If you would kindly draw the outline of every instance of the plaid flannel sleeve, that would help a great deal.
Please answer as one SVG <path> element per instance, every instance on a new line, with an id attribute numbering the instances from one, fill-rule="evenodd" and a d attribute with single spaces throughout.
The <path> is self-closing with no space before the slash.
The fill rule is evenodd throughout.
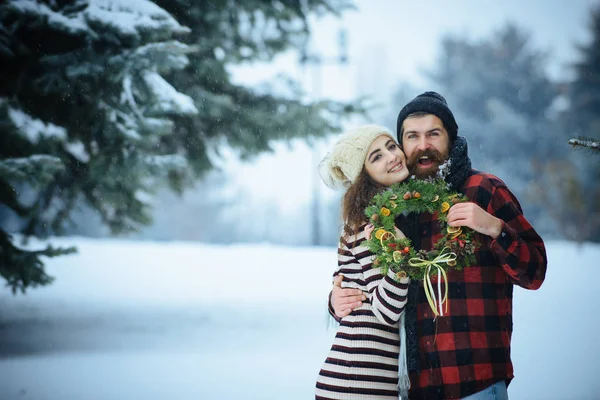
<path id="1" fill-rule="evenodd" d="M 487 179 L 487 185 L 482 183 L 481 187 L 489 193 L 489 200 L 486 211 L 499 218 L 503 221 L 501 233 L 497 238 L 491 241 L 490 246 L 497 260 L 515 284 L 526 289 L 536 290 L 541 286 L 545 278 L 547 266 L 547 258 L 545 246 L 541 238 L 523 214 L 522 209 L 517 199 L 500 179 Z"/>

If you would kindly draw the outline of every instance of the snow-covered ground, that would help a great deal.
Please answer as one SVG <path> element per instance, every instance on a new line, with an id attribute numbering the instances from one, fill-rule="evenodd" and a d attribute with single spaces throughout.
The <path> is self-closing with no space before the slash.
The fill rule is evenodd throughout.
<path id="1" fill-rule="evenodd" d="M 25 296 L 12 296 L 6 289 L 0 292 L 0 399 L 71 400 L 196 399 L 313 399 L 314 381 L 331 343 L 335 330 L 327 324 L 326 299 L 336 258 L 334 248 L 303 248 L 260 245 L 211 246 L 187 243 L 142 242 L 67 238 L 54 243 L 79 246 L 79 254 L 48 261 L 47 268 L 58 280 L 51 286 L 32 290 Z M 564 242 L 548 242 L 549 269 L 546 281 L 540 290 L 531 292 L 515 288 L 513 351 L 516 377 L 509 389 L 511 400 L 598 399 L 600 389 L 596 361 L 600 355 L 600 344 L 597 338 L 600 305 L 596 274 L 600 273 L 600 245 L 579 246 Z"/>

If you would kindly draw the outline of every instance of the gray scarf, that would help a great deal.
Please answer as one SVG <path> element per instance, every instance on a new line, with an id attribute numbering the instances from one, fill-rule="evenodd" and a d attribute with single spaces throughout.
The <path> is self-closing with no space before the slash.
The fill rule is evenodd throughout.
<path id="1" fill-rule="evenodd" d="M 451 190 L 458 192 L 461 190 L 466 180 L 471 174 L 471 161 L 468 155 L 468 144 L 466 139 L 462 136 L 458 136 L 455 140 L 449 156 L 450 162 L 450 168 L 448 176 L 446 178 L 446 182 L 451 185 Z"/>

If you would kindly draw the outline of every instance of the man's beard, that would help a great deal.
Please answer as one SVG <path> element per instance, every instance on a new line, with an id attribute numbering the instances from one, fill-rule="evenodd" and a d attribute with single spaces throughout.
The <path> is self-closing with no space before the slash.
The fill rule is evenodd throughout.
<path id="1" fill-rule="evenodd" d="M 422 151 L 418 151 L 414 153 L 408 158 L 407 163 L 410 174 L 415 176 L 419 179 L 423 179 L 435 176 L 439 170 L 439 166 L 443 164 L 447 160 L 447 156 L 434 149 L 429 149 Z M 419 158 L 426 156 L 432 161 L 429 166 L 425 167 L 419 164 Z"/>

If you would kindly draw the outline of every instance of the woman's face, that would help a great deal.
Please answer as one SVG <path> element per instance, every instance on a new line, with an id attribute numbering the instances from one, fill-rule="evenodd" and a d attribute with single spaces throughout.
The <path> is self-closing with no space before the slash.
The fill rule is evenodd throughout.
<path id="1" fill-rule="evenodd" d="M 386 135 L 381 135 L 372 143 L 368 150 L 365 162 L 365 168 L 370 177 L 377 182 L 386 186 L 390 186 L 395 183 L 405 180 L 409 174 L 405 161 L 406 161 L 404 153 L 393 139 Z"/>

